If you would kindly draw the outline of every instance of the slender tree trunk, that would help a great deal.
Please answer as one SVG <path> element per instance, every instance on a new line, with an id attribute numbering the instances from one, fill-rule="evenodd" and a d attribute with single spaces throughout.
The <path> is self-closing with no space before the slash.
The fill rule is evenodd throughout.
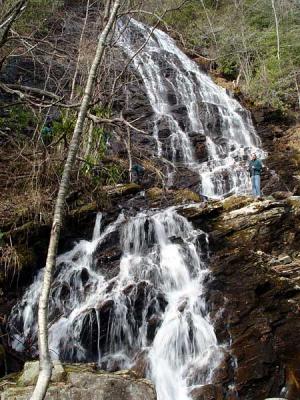
<path id="1" fill-rule="evenodd" d="M 277 56 L 279 62 L 280 60 L 280 41 L 279 30 L 279 26 L 277 14 L 275 4 L 275 0 L 271 0 L 273 10 L 274 14 L 275 24 L 276 29 L 277 43 Z"/>
<path id="2" fill-rule="evenodd" d="M 125 145 L 127 150 L 129 166 L 128 168 L 129 180 L 130 184 L 132 181 L 132 161 L 131 144 L 131 132 L 129 127 L 127 127 L 127 141 L 125 138 L 124 141 Z"/>
<path id="3" fill-rule="evenodd" d="M 298 100 L 299 108 L 300 110 L 300 90 L 297 78 L 297 76 L 296 72 L 294 72 L 294 76 L 295 84 L 297 92 Z"/>
<path id="4" fill-rule="evenodd" d="M 11 28 L 13 24 L 25 9 L 27 5 L 27 0 L 20 0 L 14 4 L 7 13 L 3 17 L 3 21 L 1 18 L 0 21 L 0 48 L 4 45 L 7 40 L 8 35 Z"/>
<path id="5" fill-rule="evenodd" d="M 112 3 L 112 0 L 106 0 L 106 3 L 104 17 L 104 21 L 107 21 L 109 17 Z"/>
<path id="6" fill-rule="evenodd" d="M 90 3 L 90 1 L 89 0 L 87 1 L 85 17 L 83 26 L 80 37 L 79 44 L 78 54 L 76 64 L 75 70 L 72 82 L 70 98 L 70 102 L 72 102 L 74 96 L 76 81 L 78 73 L 79 65 L 80 61 L 82 44 L 86 27 L 88 18 Z"/>
<path id="7" fill-rule="evenodd" d="M 82 133 L 87 112 L 98 67 L 102 59 L 106 44 L 107 38 L 117 16 L 117 12 L 120 6 L 120 0 L 115 0 L 109 19 L 99 37 L 96 53 L 89 72 L 84 94 L 71 141 L 69 147 L 68 154 L 59 188 L 55 207 L 52 227 L 45 269 L 44 271 L 43 284 L 39 300 L 38 321 L 38 325 L 40 369 L 38 380 L 30 400 L 43 400 L 47 390 L 51 376 L 52 368 L 48 342 L 48 304 L 53 272 L 55 266 L 58 243 L 60 235 L 64 209 L 64 204 L 68 189 L 71 171 L 75 161 L 79 145 L 79 141 Z"/>
<path id="8" fill-rule="evenodd" d="M 205 12 L 208 23 L 210 27 L 211 32 L 216 46 L 216 50 L 218 51 L 218 45 L 216 37 L 214 32 L 213 25 L 212 23 L 209 15 L 207 9 L 203 0 L 201 0 L 201 3 Z"/>
<path id="9" fill-rule="evenodd" d="M 91 121 L 90 122 L 88 133 L 87 143 L 86 150 L 84 156 L 86 158 L 90 155 L 91 147 L 92 147 L 93 135 L 94 123 L 95 122 Z"/>

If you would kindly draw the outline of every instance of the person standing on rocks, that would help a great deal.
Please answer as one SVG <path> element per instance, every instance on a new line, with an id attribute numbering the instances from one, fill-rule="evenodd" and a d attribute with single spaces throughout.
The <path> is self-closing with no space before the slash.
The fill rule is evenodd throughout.
<path id="1" fill-rule="evenodd" d="M 143 166 L 139 164 L 134 164 L 132 168 L 133 180 L 136 183 L 140 185 L 142 182 L 142 181 L 144 174 L 145 171 Z"/>
<path id="2" fill-rule="evenodd" d="M 261 195 L 260 186 L 260 182 L 261 174 L 263 166 L 261 160 L 258 159 L 255 153 L 253 153 L 249 165 L 249 172 L 251 177 L 252 185 L 252 190 L 253 196 L 258 197 L 262 196 Z"/>

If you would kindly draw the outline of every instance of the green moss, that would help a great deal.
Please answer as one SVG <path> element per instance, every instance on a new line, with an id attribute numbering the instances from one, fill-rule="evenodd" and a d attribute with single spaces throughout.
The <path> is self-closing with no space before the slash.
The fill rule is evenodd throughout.
<path id="1" fill-rule="evenodd" d="M 73 363 L 75 364 L 63 364 L 64 370 L 67 372 L 65 373 L 82 372 L 94 372 L 97 370 L 96 365 L 97 364 L 88 364 L 90 363 L 84 364 L 77 364 Z"/>
<path id="2" fill-rule="evenodd" d="M 17 246 L 16 249 L 18 255 L 19 263 L 19 268 L 20 270 L 26 267 L 35 265 L 36 260 L 36 256 L 33 250 L 34 249 L 28 248 L 28 247 L 24 245 L 19 245 L 21 246 Z"/>
<path id="3" fill-rule="evenodd" d="M 146 192 L 147 197 L 152 201 L 155 201 L 160 199 L 164 194 L 164 190 L 161 188 L 157 187 L 153 187 L 149 189 Z"/>
<path id="4" fill-rule="evenodd" d="M 8 383 L 16 384 L 14 383 L 18 380 L 22 373 L 22 370 L 21 372 L 17 372 L 11 373 L 5 376 L 0 378 L 0 383 L 3 384 L 5 383 L 10 384 Z"/>
<path id="5" fill-rule="evenodd" d="M 226 237 L 227 241 L 232 245 L 240 247 L 251 247 L 251 242 L 253 239 L 257 234 L 257 232 L 255 228 L 247 228 L 249 229 L 244 229 L 236 232 Z"/>
<path id="6" fill-rule="evenodd" d="M 286 200 L 287 204 L 292 207 L 293 212 L 295 216 L 300 216 L 300 200 L 292 196 Z"/>
<path id="7" fill-rule="evenodd" d="M 87 213 L 94 212 L 96 212 L 98 208 L 96 202 L 92 202 L 92 203 L 85 204 L 85 205 L 78 208 L 70 212 L 70 216 L 79 217 Z"/>
<path id="8" fill-rule="evenodd" d="M 26 106 L 20 105 L 15 106 L 7 108 L 8 115 L 4 117 L 0 117 L 0 128 L 10 129 L 13 134 L 17 136 L 21 134 L 30 127 L 33 129 L 37 122 L 37 118 L 30 109 L 26 108 Z"/>
<path id="9" fill-rule="evenodd" d="M 115 186 L 111 188 L 103 188 L 104 190 L 107 189 L 107 195 L 112 197 L 125 195 L 130 194 L 134 194 L 141 190 L 141 186 L 135 183 L 129 183 L 127 184 L 120 184 Z"/>
<path id="10" fill-rule="evenodd" d="M 181 189 L 183 190 L 178 190 L 175 195 L 175 201 L 177 204 L 180 203 L 193 202 L 197 203 L 201 202 L 201 200 L 200 196 L 196 193 L 188 189 Z"/>
<path id="11" fill-rule="evenodd" d="M 29 232 L 31 232 L 35 230 L 38 226 L 34 221 L 30 221 L 14 229 L 9 230 L 11 231 L 5 232 L 3 234 L 3 238 L 5 239 L 9 239 L 10 237 L 14 237 L 19 236 L 17 237 L 22 237 L 25 239 Z"/>
<path id="12" fill-rule="evenodd" d="M 223 201 L 223 207 L 225 211 L 230 211 L 244 207 L 253 202 L 253 198 L 249 197 L 241 196 L 230 196 Z"/>

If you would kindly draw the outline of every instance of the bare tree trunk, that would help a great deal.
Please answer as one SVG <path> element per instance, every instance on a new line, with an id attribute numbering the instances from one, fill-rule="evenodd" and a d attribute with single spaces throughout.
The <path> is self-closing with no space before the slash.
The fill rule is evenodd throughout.
<path id="1" fill-rule="evenodd" d="M 90 1 L 88 0 L 87 3 L 86 8 L 86 12 L 83 26 L 80 37 L 79 44 L 78 53 L 75 70 L 72 82 L 70 98 L 70 103 L 72 102 L 74 95 L 75 88 L 77 76 L 78 74 L 79 65 L 80 61 L 82 44 L 85 31 L 87 23 L 89 11 L 90 3 Z"/>
<path id="2" fill-rule="evenodd" d="M 299 108 L 300 110 L 300 91 L 298 82 L 297 77 L 296 71 L 295 73 L 294 71 L 294 76 L 295 84 L 297 92 L 298 100 Z"/>
<path id="3" fill-rule="evenodd" d="M 129 166 L 128 168 L 129 180 L 130 184 L 132 181 L 132 161 L 131 144 L 131 134 L 130 127 L 127 126 L 127 141 L 125 138 L 124 141 L 125 145 L 127 150 Z"/>
<path id="4" fill-rule="evenodd" d="M 213 25 L 210 18 L 206 7 L 203 0 L 201 0 L 201 3 L 205 12 L 208 23 L 210 27 L 211 32 L 216 46 L 216 50 L 218 50 L 218 45 L 216 37 L 214 32 Z"/>
<path id="5" fill-rule="evenodd" d="M 115 21 L 121 0 L 115 0 L 109 19 L 99 37 L 98 43 L 95 56 L 89 72 L 84 94 L 71 141 L 69 147 L 68 154 L 59 188 L 55 207 L 52 227 L 45 269 L 44 271 L 43 284 L 39 300 L 38 321 L 39 330 L 38 334 L 39 338 L 39 347 L 40 369 L 38 380 L 30 400 L 43 400 L 45 396 L 52 373 L 52 366 L 49 349 L 48 340 L 48 304 L 53 272 L 55 266 L 57 251 L 63 216 L 64 208 L 64 204 L 68 189 L 71 171 L 75 161 L 83 128 L 89 105 L 96 75 L 98 67 L 102 59 L 105 48 L 108 35 Z"/>
<path id="6" fill-rule="evenodd" d="M 273 10 L 274 14 L 276 30 L 277 42 L 277 57 L 280 62 L 280 41 L 279 30 L 279 26 L 277 14 L 275 5 L 275 1 L 273 0 L 271 0 Z"/>
<path id="7" fill-rule="evenodd" d="M 27 4 L 27 0 L 19 0 L 18 2 L 13 5 L 7 13 L 3 16 L 3 20 L 0 20 L 0 47 L 2 47 L 5 43 L 7 39 L 10 30 L 13 24 L 25 9 Z"/>
<path id="8" fill-rule="evenodd" d="M 106 3 L 104 17 L 104 21 L 107 21 L 109 17 L 112 3 L 112 0 L 105 0 L 107 1 Z"/>
<path id="9" fill-rule="evenodd" d="M 86 150 L 84 156 L 86 159 L 89 156 L 91 149 L 93 137 L 94 122 L 92 121 L 90 121 L 90 123 L 88 133 L 87 143 Z"/>

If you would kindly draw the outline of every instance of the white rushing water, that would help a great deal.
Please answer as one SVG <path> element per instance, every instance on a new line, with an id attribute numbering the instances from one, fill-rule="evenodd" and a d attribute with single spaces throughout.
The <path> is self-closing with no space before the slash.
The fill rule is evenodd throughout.
<path id="1" fill-rule="evenodd" d="M 171 208 L 163 211 L 147 211 L 125 220 L 123 213 L 100 234 L 99 230 L 101 215 L 97 216 L 92 242 L 83 240 L 76 244 L 72 250 L 58 257 L 56 271 L 51 291 L 49 344 L 53 358 L 76 361 L 97 361 L 100 367 L 110 370 L 131 367 L 138 356 L 144 353 L 148 361 L 148 375 L 155 383 L 159 400 L 188 400 L 190 390 L 196 386 L 210 382 L 214 370 L 220 361 L 221 355 L 205 303 L 204 280 L 208 273 L 207 265 L 208 249 L 207 235 L 193 227 L 186 219 Z M 29 347 L 35 355 L 37 327 L 36 313 L 43 269 L 21 300 L 14 308 L 10 317 L 12 346 L 20 352 Z M 115 233 L 119 237 L 122 254 L 117 277 L 108 278 L 95 264 L 95 257 Z M 108 314 L 104 310 L 106 305 L 110 305 Z"/>
<path id="2" fill-rule="evenodd" d="M 178 161 L 189 169 L 199 174 L 199 191 L 209 197 L 220 197 L 229 193 L 244 193 L 250 191 L 250 179 L 247 170 L 248 159 L 251 152 L 255 152 L 263 158 L 264 154 L 260 148 L 260 141 L 253 126 L 250 114 L 232 97 L 222 88 L 216 85 L 207 74 L 201 71 L 198 65 L 187 57 L 176 45 L 173 39 L 165 33 L 156 28 L 150 37 L 151 28 L 135 20 L 120 20 L 118 32 L 119 37 L 118 44 L 124 51 L 129 59 L 133 57 L 132 64 L 141 77 L 147 92 L 148 98 L 155 114 L 152 130 L 157 143 L 157 154 L 168 159 L 178 166 Z M 208 156 L 207 160 L 202 162 L 196 159 L 191 136 L 206 135 L 205 144 Z M 168 128 L 170 135 L 166 146 L 159 137 L 159 128 L 160 124 Z M 169 172 L 169 185 L 173 184 L 175 169 Z"/>

